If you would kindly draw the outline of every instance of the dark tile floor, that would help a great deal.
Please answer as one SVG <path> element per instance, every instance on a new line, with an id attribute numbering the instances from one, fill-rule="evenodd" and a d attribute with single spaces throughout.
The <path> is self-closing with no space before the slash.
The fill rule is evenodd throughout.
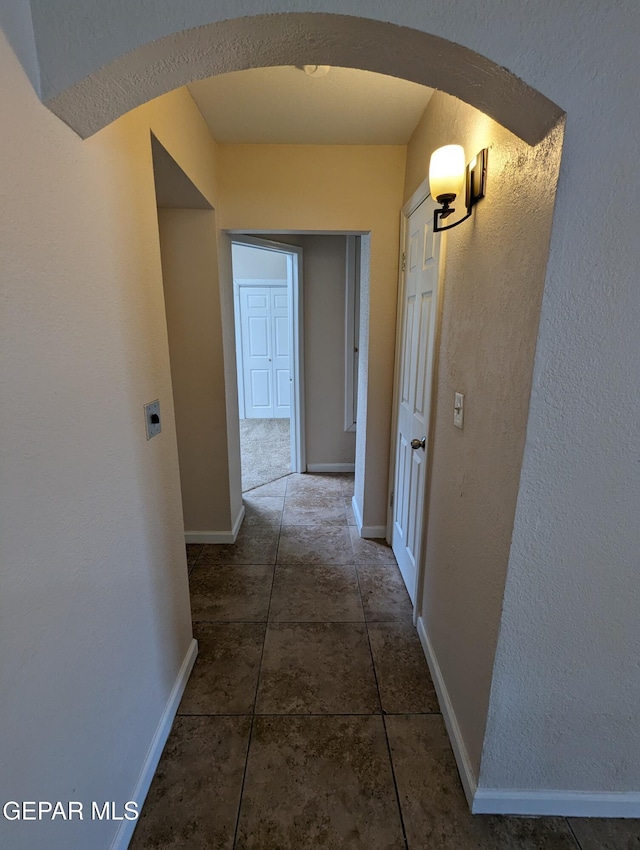
<path id="1" fill-rule="evenodd" d="M 188 547 L 193 621 L 200 652 L 130 846 L 134 850 L 313 850 L 599 850 L 640 850 L 639 821 L 470 816 L 424 656 L 411 617 L 411 607 L 391 550 L 383 544 L 358 538 L 350 503 L 353 487 L 352 476 L 291 475 L 245 494 L 246 517 L 236 545 Z"/>

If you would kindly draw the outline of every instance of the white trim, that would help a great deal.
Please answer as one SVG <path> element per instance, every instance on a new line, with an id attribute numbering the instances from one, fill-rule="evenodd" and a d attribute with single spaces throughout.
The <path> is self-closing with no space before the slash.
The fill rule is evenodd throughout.
<path id="1" fill-rule="evenodd" d="M 356 526 L 361 537 L 362 536 L 361 532 L 363 527 L 363 521 L 359 506 L 354 495 L 351 501 L 353 511 L 356 523 Z"/>
<path id="2" fill-rule="evenodd" d="M 291 373 L 292 381 L 291 416 L 291 472 L 302 473 L 306 468 L 305 404 L 304 381 L 304 353 L 303 268 L 303 248 L 293 247 L 288 254 L 287 263 L 288 277 L 291 281 L 291 285 L 288 289 L 289 298 L 290 326 Z"/>
<path id="3" fill-rule="evenodd" d="M 138 780 L 133 793 L 128 799 L 137 803 L 139 812 L 141 811 L 168 737 L 183 694 L 198 653 L 198 642 L 192 638 L 171 692 L 151 742 L 149 749 L 142 765 Z M 122 821 L 111 845 L 111 850 L 127 850 L 137 821 Z"/>
<path id="4" fill-rule="evenodd" d="M 367 526 L 363 525 L 359 530 L 360 537 L 368 539 L 386 539 L 387 533 L 387 525 Z"/>
<path id="5" fill-rule="evenodd" d="M 185 532 L 185 542 L 188 544 L 235 544 L 245 513 L 244 503 L 241 507 L 230 531 L 195 531 Z"/>
<path id="6" fill-rule="evenodd" d="M 329 236 L 366 235 L 371 232 L 367 230 L 326 230 L 322 229 L 310 230 L 288 229 L 277 229 L 277 230 L 261 228 L 229 228 L 224 231 L 232 237 L 234 241 L 238 241 L 242 242 L 246 240 L 247 244 L 253 244 L 250 240 L 256 240 L 255 244 L 263 244 L 266 240 L 260 238 L 261 235 L 266 234 L 273 236 L 293 236 L 297 237 L 304 236 Z M 278 245 L 283 243 L 272 242 L 273 245 Z M 241 238 L 236 240 L 236 236 Z"/>
<path id="7" fill-rule="evenodd" d="M 477 790 L 473 801 L 472 814 L 535 815 L 579 817 L 620 818 L 640 818 L 640 792 L 590 792 L 547 790 L 527 790 L 517 791 L 482 788 Z"/>
<path id="8" fill-rule="evenodd" d="M 344 397 L 344 432 L 355 432 L 357 416 L 357 393 L 359 338 L 359 247 L 360 237 L 352 236 L 346 236 L 345 302 L 345 374 Z"/>
<path id="9" fill-rule="evenodd" d="M 363 520 L 355 495 L 352 498 L 351 502 L 358 531 L 360 537 L 367 539 L 378 539 L 386 537 L 387 527 L 383 525 L 371 526 L 366 526 L 363 524 Z"/>
<path id="10" fill-rule="evenodd" d="M 348 473 L 355 472 L 355 463 L 319 463 L 317 464 L 307 464 L 307 472 L 312 473 Z"/>
<path id="11" fill-rule="evenodd" d="M 417 630 L 434 684 L 440 707 L 454 754 L 466 798 L 471 809 L 475 813 L 473 806 L 477 787 L 477 783 L 455 714 L 438 661 L 425 629 L 423 618 L 419 617 L 417 623 Z"/>
<path id="12" fill-rule="evenodd" d="M 551 790 L 508 790 L 485 788 L 478 788 L 475 776 L 434 650 L 426 632 L 423 617 L 418 617 L 417 630 L 432 677 L 448 734 L 452 747 L 466 798 L 473 814 L 521 815 L 526 816 L 606 817 L 615 818 L 640 818 L 640 792 L 592 792 Z"/>
<path id="13" fill-rule="evenodd" d="M 395 443 L 398 424 L 399 406 L 398 402 L 402 351 L 403 313 L 402 306 L 405 288 L 405 248 L 408 217 L 405 213 L 406 206 L 401 210 L 400 225 L 400 237 L 396 315 L 395 349 L 392 406 L 392 412 L 387 501 L 387 537 L 392 541 L 393 529 L 393 505 L 395 497 L 396 449 Z"/>
<path id="14" fill-rule="evenodd" d="M 249 231 L 226 230 L 231 238 L 232 243 L 250 246 L 282 253 L 289 253 L 298 246 L 282 243 L 272 240 L 262 238 L 256 235 L 249 235 Z M 266 231 L 260 231 L 261 234 Z"/>
<path id="15" fill-rule="evenodd" d="M 234 287 L 286 287 L 288 283 L 287 279 L 269 279 L 257 278 L 253 279 L 239 278 L 233 278 Z"/>
<path id="16" fill-rule="evenodd" d="M 234 279 L 233 284 L 234 327 L 235 333 L 235 341 L 234 350 L 236 377 L 238 390 L 238 409 L 239 419 L 246 419 L 244 376 L 243 344 L 242 337 L 241 312 L 240 291 Z"/>
<path id="17" fill-rule="evenodd" d="M 427 176 L 420 184 L 409 199 L 402 208 L 402 214 L 408 219 L 413 212 L 420 206 L 429 195 L 430 192 L 429 180 Z"/>

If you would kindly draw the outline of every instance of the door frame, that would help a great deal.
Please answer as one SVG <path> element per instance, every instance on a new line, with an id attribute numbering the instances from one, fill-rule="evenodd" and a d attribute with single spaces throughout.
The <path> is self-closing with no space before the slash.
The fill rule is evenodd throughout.
<path id="1" fill-rule="evenodd" d="M 291 472 L 301 473 L 306 471 L 306 457 L 304 408 L 304 349 L 303 326 L 303 278 L 302 265 L 303 249 L 297 246 L 231 231 L 227 231 L 232 243 L 287 254 L 287 289 L 289 301 L 289 339 L 291 356 L 290 361 L 292 391 L 290 425 L 291 423 Z M 237 326 L 237 315 L 235 293 L 234 294 L 234 331 Z M 239 366 L 236 362 L 236 373 Z"/>
<path id="2" fill-rule="evenodd" d="M 357 235 L 346 235 L 345 312 L 345 375 L 344 398 L 344 432 L 357 432 L 357 390 L 358 386 L 360 331 L 360 295 L 361 237 Z"/>
<path id="3" fill-rule="evenodd" d="M 400 384 L 400 375 L 403 345 L 403 322 L 404 318 L 403 303 L 405 288 L 405 246 L 409 217 L 430 196 L 429 181 L 425 178 L 402 208 L 400 215 L 400 237 L 395 351 L 389 476 L 387 508 L 387 542 L 391 542 L 393 531 L 393 503 L 396 472 L 396 460 L 395 443 L 399 414 Z M 443 288 L 446 248 L 446 233 L 434 234 L 434 238 L 441 238 L 438 271 L 436 314 L 435 327 L 428 437 L 426 449 L 426 465 L 423 519 L 416 583 L 415 600 L 413 607 L 413 623 L 417 625 L 424 584 L 424 569 L 427 546 L 427 531 L 434 450 L 438 369 L 442 320 Z"/>

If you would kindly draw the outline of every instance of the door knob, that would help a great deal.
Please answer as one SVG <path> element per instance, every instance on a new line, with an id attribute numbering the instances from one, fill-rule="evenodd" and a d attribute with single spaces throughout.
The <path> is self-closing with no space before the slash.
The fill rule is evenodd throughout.
<path id="1" fill-rule="evenodd" d="M 425 451 L 426 441 L 426 437 L 423 437 L 422 440 L 416 438 L 412 439 L 410 444 L 412 449 L 417 450 L 421 448 Z"/>

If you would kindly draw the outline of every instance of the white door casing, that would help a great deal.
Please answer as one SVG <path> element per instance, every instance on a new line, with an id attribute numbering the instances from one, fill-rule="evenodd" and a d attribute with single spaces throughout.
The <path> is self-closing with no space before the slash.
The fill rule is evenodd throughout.
<path id="1" fill-rule="evenodd" d="M 391 543 L 411 600 L 415 604 L 422 543 L 434 359 L 440 255 L 440 237 L 433 233 L 433 202 L 426 198 L 411 214 L 406 223 L 404 246 L 404 280 L 399 293 L 399 314 L 401 318 L 396 394 L 397 411 L 393 450 L 394 464 Z M 411 440 L 425 441 L 419 448 L 412 448 Z"/>
<path id="2" fill-rule="evenodd" d="M 271 299 L 272 345 L 272 369 L 274 390 L 273 395 L 273 418 L 290 418 L 292 385 L 291 380 L 290 355 L 289 298 L 286 288 L 271 287 L 270 295 Z"/>

